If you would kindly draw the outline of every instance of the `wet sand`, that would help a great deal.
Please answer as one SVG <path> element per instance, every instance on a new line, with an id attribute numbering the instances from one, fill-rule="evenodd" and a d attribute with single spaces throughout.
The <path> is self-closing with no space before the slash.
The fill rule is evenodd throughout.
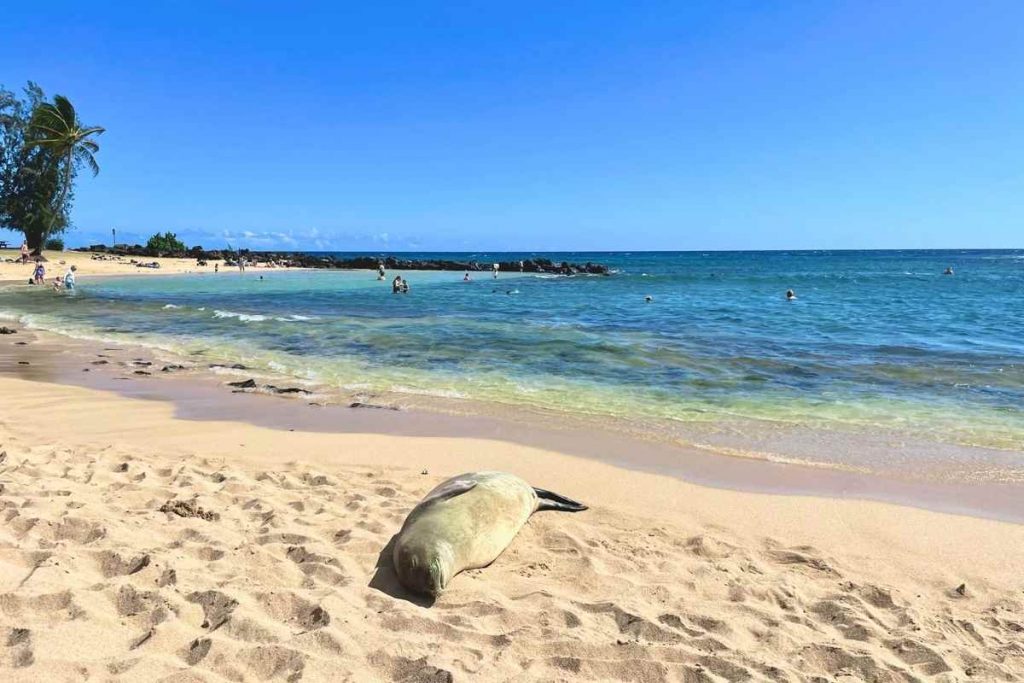
<path id="1" fill-rule="evenodd" d="M 549 419 L 508 411 L 506 416 L 441 413 L 399 406 L 387 401 L 362 403 L 359 408 L 329 402 L 330 397 L 297 395 L 285 396 L 235 389 L 228 384 L 254 378 L 249 370 L 211 372 L 207 359 L 159 358 L 152 350 L 128 345 L 111 346 L 22 329 L 20 338 L 7 344 L 0 337 L 0 374 L 45 382 L 76 385 L 129 397 L 171 403 L 176 418 L 189 421 L 237 421 L 267 428 L 325 433 L 492 439 L 593 459 L 624 468 L 670 476 L 698 484 L 737 491 L 833 497 L 896 503 L 932 510 L 1024 523 L 1024 483 L 1017 480 L 926 478 L 924 465 L 902 477 L 882 475 L 837 463 L 835 467 L 812 466 L 734 455 L 735 450 L 642 439 L 610 429 Z M 939 444 L 892 442 L 891 438 L 878 438 L 876 444 L 863 435 L 807 431 L 790 434 L 799 449 L 826 448 L 839 439 L 847 449 L 887 448 L 895 467 L 912 468 L 923 453 L 938 458 L 951 449 L 961 458 L 982 450 Z M 993 457 L 1005 458 L 1007 464 L 1022 468 L 1024 455 L 998 451 Z"/>

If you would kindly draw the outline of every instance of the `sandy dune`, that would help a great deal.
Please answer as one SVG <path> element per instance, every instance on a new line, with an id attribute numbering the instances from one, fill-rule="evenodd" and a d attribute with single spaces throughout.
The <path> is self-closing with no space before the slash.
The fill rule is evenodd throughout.
<path id="1" fill-rule="evenodd" d="M 0 668 L 3 680 L 343 681 L 550 680 L 679 681 L 811 681 L 1018 680 L 1024 676 L 1024 534 L 1020 526 L 881 505 L 724 492 L 508 444 L 475 444 L 460 440 L 293 433 L 231 423 L 192 423 L 174 419 L 165 405 L 41 383 L 0 378 L 0 449 L 6 453 L 0 467 Z M 594 505 L 582 514 L 538 513 L 492 567 L 460 575 L 437 603 L 428 607 L 398 590 L 388 563 L 387 543 L 415 502 L 442 478 L 487 461 Z"/>

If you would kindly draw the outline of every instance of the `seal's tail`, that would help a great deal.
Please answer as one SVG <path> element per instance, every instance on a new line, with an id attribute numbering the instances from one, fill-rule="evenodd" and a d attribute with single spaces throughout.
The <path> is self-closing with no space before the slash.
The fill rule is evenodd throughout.
<path id="1" fill-rule="evenodd" d="M 587 510 L 588 506 L 555 493 L 539 488 L 534 488 L 539 500 L 538 510 L 554 510 L 572 512 L 577 512 Z"/>

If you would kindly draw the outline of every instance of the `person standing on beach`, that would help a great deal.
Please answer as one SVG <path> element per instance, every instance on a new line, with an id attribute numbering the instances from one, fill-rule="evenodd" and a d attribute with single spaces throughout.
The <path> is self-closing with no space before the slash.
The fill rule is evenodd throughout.
<path id="1" fill-rule="evenodd" d="M 34 284 L 44 284 L 45 278 L 45 268 L 41 261 L 36 261 L 36 265 L 34 270 L 33 277 Z"/>
<path id="2" fill-rule="evenodd" d="M 494 263 L 492 268 L 493 276 L 494 280 L 498 278 L 498 272 L 500 268 L 500 264 L 496 263 Z"/>
<path id="3" fill-rule="evenodd" d="M 26 239 L 22 244 L 20 248 L 21 261 L 24 265 L 24 263 L 28 263 L 29 259 L 29 248 Z"/>

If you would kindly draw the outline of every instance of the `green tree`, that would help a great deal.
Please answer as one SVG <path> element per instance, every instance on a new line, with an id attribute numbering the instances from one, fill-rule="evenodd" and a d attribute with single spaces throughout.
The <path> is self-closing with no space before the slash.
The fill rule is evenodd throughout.
<path id="1" fill-rule="evenodd" d="M 96 126 L 85 126 L 81 123 L 71 102 L 63 95 L 55 95 L 52 103 L 44 102 L 35 107 L 31 116 L 26 144 L 27 148 L 38 148 L 49 152 L 49 161 L 60 176 L 60 189 L 51 205 L 44 212 L 44 219 L 48 224 L 41 241 L 40 248 L 54 232 L 66 227 L 68 202 L 77 170 L 83 165 L 89 168 L 95 177 L 100 171 L 94 156 L 99 150 L 99 146 L 92 138 L 105 132 L 104 128 Z"/>
<path id="2" fill-rule="evenodd" d="M 150 237 L 146 246 L 147 252 L 153 255 L 178 254 L 186 251 L 186 245 L 177 238 L 176 234 L 169 231 L 163 234 L 157 233 Z"/>
<path id="3" fill-rule="evenodd" d="M 13 93 L 0 87 L 0 228 L 23 232 L 32 249 L 37 249 L 44 243 L 43 236 L 47 229 L 55 233 L 67 226 L 67 206 L 69 202 L 65 200 L 65 210 L 55 215 L 51 210 L 58 196 L 59 184 L 59 165 L 55 163 L 50 150 L 27 144 L 31 136 L 29 125 L 32 114 L 45 100 L 43 90 L 30 81 L 24 89 L 24 98 L 20 99 Z"/>

